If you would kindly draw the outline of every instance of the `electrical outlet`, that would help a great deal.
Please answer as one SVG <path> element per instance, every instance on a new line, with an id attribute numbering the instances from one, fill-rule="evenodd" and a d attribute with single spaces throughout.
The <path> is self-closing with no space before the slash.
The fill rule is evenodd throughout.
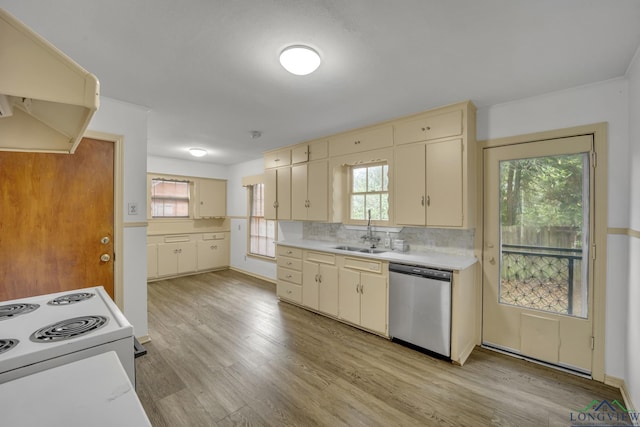
<path id="1" fill-rule="evenodd" d="M 138 215 L 138 204 L 134 202 L 132 203 L 128 203 L 128 215 Z"/>

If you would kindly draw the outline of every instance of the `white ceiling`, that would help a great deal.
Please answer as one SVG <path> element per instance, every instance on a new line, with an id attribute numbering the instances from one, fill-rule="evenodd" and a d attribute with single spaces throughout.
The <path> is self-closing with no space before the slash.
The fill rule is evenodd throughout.
<path id="1" fill-rule="evenodd" d="M 0 5 L 100 78 L 102 96 L 149 107 L 148 155 L 195 160 L 185 152 L 191 145 L 206 148 L 211 154 L 197 161 L 231 164 L 260 157 L 264 150 L 300 142 L 470 98 L 479 107 L 623 76 L 640 43 L 640 0 L 277 0 L 0 0 Z M 293 43 L 313 46 L 324 60 L 317 72 L 308 76 L 294 76 L 278 65 L 279 51 Z M 251 140 L 251 130 L 263 131 L 263 137 Z"/>

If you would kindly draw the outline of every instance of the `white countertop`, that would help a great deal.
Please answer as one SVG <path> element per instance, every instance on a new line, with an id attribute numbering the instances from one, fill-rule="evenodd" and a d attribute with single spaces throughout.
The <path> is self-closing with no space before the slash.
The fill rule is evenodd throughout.
<path id="1" fill-rule="evenodd" d="M 390 250 L 377 254 L 373 254 L 351 251 L 335 249 L 336 246 L 347 245 L 343 243 L 298 239 L 288 239 L 276 242 L 277 244 L 287 246 L 305 249 L 323 251 L 343 255 L 347 255 L 414 265 L 451 270 L 463 270 L 475 264 L 477 261 L 476 257 L 453 255 L 436 252 L 409 251 L 404 253 L 396 252 Z M 362 246 L 360 245 L 348 244 L 351 246 Z M 377 248 L 381 250 L 386 250 L 386 248 Z"/>

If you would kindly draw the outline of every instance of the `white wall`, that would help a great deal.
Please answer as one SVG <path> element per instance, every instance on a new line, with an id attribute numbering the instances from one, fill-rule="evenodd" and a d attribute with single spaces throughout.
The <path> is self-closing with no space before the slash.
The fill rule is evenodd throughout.
<path id="1" fill-rule="evenodd" d="M 147 159 L 147 171 L 155 173 L 189 176 L 218 179 L 227 179 L 228 171 L 228 166 L 196 161 L 192 161 L 150 156 Z"/>
<path id="2" fill-rule="evenodd" d="M 229 167 L 227 190 L 228 197 L 227 202 L 227 214 L 232 217 L 231 222 L 231 255 L 230 259 L 231 267 L 258 275 L 267 278 L 275 280 L 276 274 L 276 266 L 274 262 L 266 261 L 253 257 L 247 256 L 247 194 L 246 190 L 242 185 L 242 178 L 246 176 L 261 175 L 264 171 L 264 163 L 262 158 L 238 164 Z"/>
<path id="3" fill-rule="evenodd" d="M 608 227 L 626 228 L 629 223 L 629 201 L 630 177 L 628 164 L 629 144 L 628 83 L 626 79 L 617 79 L 600 83 L 497 105 L 479 108 L 477 116 L 478 139 L 483 140 L 603 122 L 609 122 L 608 142 L 609 146 L 608 179 Z M 624 379 L 626 370 L 625 351 L 627 336 L 627 291 L 629 287 L 628 266 L 628 241 L 624 236 L 610 235 L 608 239 L 608 250 L 605 352 L 605 374 Z"/>
<path id="4" fill-rule="evenodd" d="M 147 123 L 148 111 L 141 107 L 101 97 L 101 105 L 89 125 L 89 130 L 124 136 L 123 148 L 124 154 L 124 187 L 123 204 L 125 208 L 123 221 L 125 226 L 123 235 L 124 253 L 115 255 L 123 262 L 124 296 L 124 314 L 134 327 L 135 336 L 142 337 L 148 335 L 147 322 L 146 254 L 146 228 L 137 226 L 127 227 L 128 223 L 146 222 L 146 203 Z M 128 203 L 138 203 L 138 215 L 128 215 L 126 207 Z"/>
<path id="5" fill-rule="evenodd" d="M 626 375 L 625 382 L 635 409 L 640 405 L 640 360 L 638 356 L 640 352 L 640 300 L 640 244 L 640 237 L 629 237 L 628 253 L 629 265 L 627 304 L 627 314 L 626 324 L 629 325 L 627 332 L 626 347 Z M 638 48 L 634 59 L 627 73 L 629 84 L 629 124 L 630 144 L 629 157 L 630 181 L 629 198 L 630 202 L 629 213 L 630 219 L 629 228 L 637 233 L 640 232 L 640 48 Z"/>

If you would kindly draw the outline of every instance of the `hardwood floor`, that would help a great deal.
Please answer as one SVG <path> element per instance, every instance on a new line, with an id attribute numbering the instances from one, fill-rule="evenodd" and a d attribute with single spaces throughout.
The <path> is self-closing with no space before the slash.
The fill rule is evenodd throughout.
<path id="1" fill-rule="evenodd" d="M 619 391 L 609 386 L 486 350 L 477 348 L 462 368 L 278 300 L 274 285 L 230 270 L 149 283 L 149 333 L 153 341 L 145 345 L 149 353 L 136 360 L 138 395 L 155 427 L 255 425 L 341 426 L 565 426 L 570 424 L 571 416 L 594 400 L 623 401 Z"/>

